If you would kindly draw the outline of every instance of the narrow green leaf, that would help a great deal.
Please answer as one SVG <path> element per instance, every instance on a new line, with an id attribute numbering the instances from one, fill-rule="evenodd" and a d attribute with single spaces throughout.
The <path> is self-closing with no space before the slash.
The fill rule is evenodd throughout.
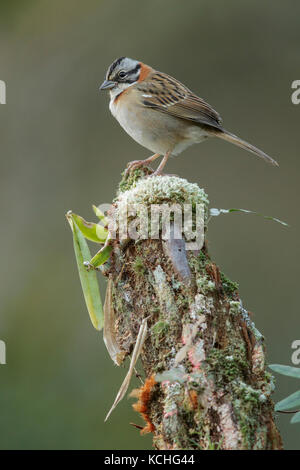
<path id="1" fill-rule="evenodd" d="M 300 368 L 293 367 L 285 365 L 276 364 L 272 364 L 268 366 L 270 367 L 269 368 L 278 373 L 283 375 L 292 377 L 300 379 Z"/>
<path id="2" fill-rule="evenodd" d="M 97 243 L 105 243 L 108 234 L 108 230 L 103 227 L 100 223 L 96 224 L 97 223 L 88 222 L 80 216 L 76 214 L 73 213 L 72 216 L 79 229 L 84 236 L 87 239 Z"/>
<path id="3" fill-rule="evenodd" d="M 108 259 L 109 258 L 112 251 L 112 246 L 108 245 L 106 246 L 105 246 L 95 254 L 95 256 L 91 259 L 89 264 L 93 266 L 95 268 L 105 263 Z"/>
<path id="4" fill-rule="evenodd" d="M 286 398 L 277 403 L 275 407 L 275 411 L 283 411 L 295 408 L 297 409 L 300 408 L 300 390 L 299 390 Z"/>
<path id="5" fill-rule="evenodd" d="M 108 225 L 108 220 L 104 213 L 100 210 L 97 206 L 93 205 L 93 210 L 96 215 L 103 224 L 104 226 Z"/>
<path id="6" fill-rule="evenodd" d="M 292 424 L 299 423 L 300 423 L 300 412 L 298 412 L 292 417 L 291 422 Z"/>
<path id="7" fill-rule="evenodd" d="M 254 211 L 236 208 L 227 209 L 223 209 L 211 208 L 210 211 L 210 216 L 218 216 L 222 214 L 226 214 L 234 212 L 240 212 L 249 214 L 253 214 L 265 218 L 265 219 L 274 221 L 288 227 L 289 225 L 286 223 L 274 217 L 268 216 L 266 216 L 260 213 Z"/>
<path id="8" fill-rule="evenodd" d="M 82 288 L 86 304 L 92 324 L 98 330 L 102 330 L 104 322 L 104 317 L 101 300 L 98 282 L 95 270 L 88 271 L 85 267 L 83 263 L 90 260 L 91 256 L 87 243 L 76 223 L 74 215 L 69 211 L 67 215 L 67 218 L 73 233 L 73 241 L 75 254 Z"/>

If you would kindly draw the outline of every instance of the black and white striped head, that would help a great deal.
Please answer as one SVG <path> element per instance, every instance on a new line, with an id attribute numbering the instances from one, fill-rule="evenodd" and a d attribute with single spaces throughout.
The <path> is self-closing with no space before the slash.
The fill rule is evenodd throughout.
<path id="1" fill-rule="evenodd" d="M 121 57 L 113 62 L 108 69 L 106 74 L 106 78 L 100 87 L 100 90 L 112 90 L 121 92 L 138 81 L 140 76 L 141 67 L 141 63 L 139 61 L 124 57 Z"/>

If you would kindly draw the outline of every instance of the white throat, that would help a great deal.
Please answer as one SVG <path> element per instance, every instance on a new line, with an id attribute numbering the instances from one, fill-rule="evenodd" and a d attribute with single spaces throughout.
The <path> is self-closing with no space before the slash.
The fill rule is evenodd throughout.
<path id="1" fill-rule="evenodd" d="M 130 84 L 124 83 L 120 83 L 115 87 L 110 90 L 110 102 L 112 103 L 117 97 L 117 96 L 130 87 L 136 83 L 138 82 L 135 82 Z"/>

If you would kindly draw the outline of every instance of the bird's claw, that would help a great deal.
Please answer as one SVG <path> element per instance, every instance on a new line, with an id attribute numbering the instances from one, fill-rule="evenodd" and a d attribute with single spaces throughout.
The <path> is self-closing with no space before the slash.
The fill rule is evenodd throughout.
<path id="1" fill-rule="evenodd" d="M 127 175 L 132 171 L 144 165 L 146 165 L 145 164 L 144 160 L 137 160 L 129 162 L 125 171 L 125 175 Z"/>

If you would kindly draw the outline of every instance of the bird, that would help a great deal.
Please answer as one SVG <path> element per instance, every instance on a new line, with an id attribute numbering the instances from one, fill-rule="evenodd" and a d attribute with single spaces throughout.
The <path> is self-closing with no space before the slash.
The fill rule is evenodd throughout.
<path id="1" fill-rule="evenodd" d="M 110 98 L 109 108 L 112 114 L 127 133 L 138 143 L 152 152 L 151 156 L 143 160 L 136 160 L 128 163 L 127 172 L 139 167 L 148 165 L 161 156 L 163 157 L 158 167 L 151 176 L 161 175 L 170 155 L 178 155 L 191 145 L 201 142 L 210 137 L 217 137 L 247 150 L 275 166 L 279 166 L 277 162 L 261 150 L 228 131 L 222 125 L 222 120 L 218 112 L 213 109 L 209 104 L 195 94 L 187 87 L 176 79 L 151 67 L 140 61 L 125 57 L 120 57 L 109 66 L 104 80 L 99 89 L 104 90 L 109 90 Z"/>

